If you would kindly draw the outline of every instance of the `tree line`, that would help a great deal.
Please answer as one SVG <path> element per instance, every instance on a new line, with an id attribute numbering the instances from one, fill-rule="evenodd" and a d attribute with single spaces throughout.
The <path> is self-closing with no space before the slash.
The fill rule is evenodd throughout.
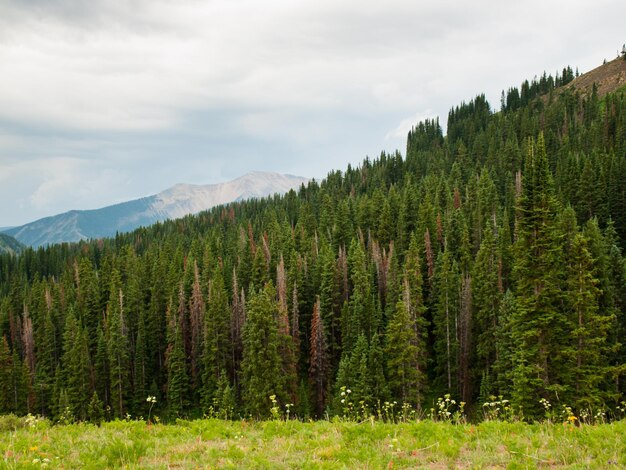
<path id="1" fill-rule="evenodd" d="M 475 410 L 492 395 L 508 397 L 516 411 L 530 420 L 542 416 L 541 398 L 562 402 L 578 410 L 611 407 L 625 399 L 626 268 L 622 251 L 626 240 L 626 105 L 623 91 L 603 96 L 558 88 L 574 78 L 570 67 L 554 80 L 551 76 L 509 91 L 499 112 L 494 112 L 483 95 L 452 109 L 445 137 L 437 119 L 420 122 L 408 134 L 406 156 L 385 153 L 282 196 L 239 202 L 107 239 L 25 250 L 20 256 L 0 255 L 0 412 L 31 413 L 82 420 L 147 415 L 153 395 L 164 416 L 270 416 L 271 397 L 300 417 L 319 417 L 342 413 L 341 391 L 349 389 L 352 402 L 370 411 L 385 401 L 406 404 L 417 410 L 430 408 L 436 397 L 449 393 Z"/>

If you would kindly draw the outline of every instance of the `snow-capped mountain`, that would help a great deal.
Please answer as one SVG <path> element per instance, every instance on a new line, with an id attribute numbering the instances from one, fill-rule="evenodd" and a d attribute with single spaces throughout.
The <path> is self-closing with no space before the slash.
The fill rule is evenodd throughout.
<path id="1" fill-rule="evenodd" d="M 205 185 L 178 184 L 155 195 L 93 210 L 75 210 L 42 219 L 5 231 L 23 244 L 36 247 L 61 242 L 72 242 L 86 239 L 113 236 L 117 232 L 126 232 L 142 226 L 147 226 L 159 221 L 176 218 L 206 210 L 217 205 L 252 198 L 257 198 L 280 193 L 285 193 L 292 189 L 297 189 L 308 182 L 307 178 L 268 172 L 252 172 L 229 182 Z"/>

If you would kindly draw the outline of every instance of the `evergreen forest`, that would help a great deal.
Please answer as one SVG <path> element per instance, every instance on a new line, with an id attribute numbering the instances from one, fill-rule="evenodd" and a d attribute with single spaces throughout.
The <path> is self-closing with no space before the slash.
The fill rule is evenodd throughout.
<path id="1" fill-rule="evenodd" d="M 587 92 L 564 86 L 575 78 L 569 66 L 554 77 L 545 74 L 503 93 L 497 112 L 482 94 L 449 110 L 445 135 L 438 119 L 418 122 L 408 134 L 405 153 L 383 153 L 281 196 L 238 202 L 106 239 L 56 245 L 0 255 L 0 413 L 37 414 L 55 419 L 98 420 L 157 414 L 165 418 L 210 416 L 266 418 L 280 408 L 303 420 L 344 414 L 348 406 L 373 414 L 384 405 L 427 413 L 439 397 L 447 395 L 476 415 L 491 397 L 505 397 L 519 416 L 531 421 L 543 417 L 546 401 L 568 405 L 577 413 L 613 409 L 626 399 L 626 100 L 625 87 L 601 96 L 595 87 Z"/>

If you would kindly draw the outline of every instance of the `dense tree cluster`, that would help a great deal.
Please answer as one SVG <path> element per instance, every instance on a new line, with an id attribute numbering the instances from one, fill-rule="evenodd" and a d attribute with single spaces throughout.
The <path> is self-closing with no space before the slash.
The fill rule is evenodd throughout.
<path id="1" fill-rule="evenodd" d="M 497 114 L 482 95 L 450 111 L 446 137 L 437 120 L 419 123 L 408 135 L 406 156 L 384 154 L 283 196 L 236 203 L 108 239 L 25 250 L 20 256 L 0 255 L 0 412 L 36 413 L 80 419 L 147 415 L 153 395 L 161 412 L 171 417 L 215 413 L 225 416 L 269 416 L 272 396 L 302 417 L 341 412 L 340 387 L 350 388 L 352 401 L 373 409 L 378 402 L 397 401 L 417 408 L 430 407 L 435 397 L 448 393 L 476 408 L 490 395 L 504 395 L 529 419 L 541 415 L 539 397 L 567 404 L 579 410 L 614 405 L 626 397 L 626 271 L 622 251 L 626 241 L 626 96 L 622 91 L 602 97 L 556 88 L 574 78 L 570 68 L 555 79 L 547 77 L 508 91 Z"/>

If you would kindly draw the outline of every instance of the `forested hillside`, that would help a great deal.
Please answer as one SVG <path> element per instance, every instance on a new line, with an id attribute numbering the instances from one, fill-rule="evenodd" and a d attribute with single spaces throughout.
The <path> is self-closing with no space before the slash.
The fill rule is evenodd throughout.
<path id="1" fill-rule="evenodd" d="M 623 88 L 608 94 L 582 93 L 565 85 L 575 78 L 569 67 L 555 77 L 546 75 L 505 92 L 497 113 L 482 95 L 449 111 L 446 136 L 436 119 L 418 123 L 408 135 L 406 154 L 383 154 L 283 196 L 232 204 L 109 239 L 46 247 L 0 258 L 0 412 L 34 413 L 80 419 L 147 415 L 154 395 L 159 413 L 171 417 L 217 413 L 221 416 L 269 417 L 274 395 L 277 407 L 289 404 L 292 415 L 314 417 L 343 413 L 348 406 L 373 413 L 385 401 L 428 411 L 436 398 L 445 394 L 475 410 L 491 395 L 507 398 L 517 413 L 531 420 L 545 413 L 539 398 L 572 406 L 575 411 L 612 409 L 626 397 L 626 276 L 623 250 L 626 245 L 626 94 Z"/>
<path id="2" fill-rule="evenodd" d="M 13 254 L 19 253 L 24 247 L 23 245 L 14 238 L 6 234 L 0 233 L 0 254 L 10 253 Z"/>

